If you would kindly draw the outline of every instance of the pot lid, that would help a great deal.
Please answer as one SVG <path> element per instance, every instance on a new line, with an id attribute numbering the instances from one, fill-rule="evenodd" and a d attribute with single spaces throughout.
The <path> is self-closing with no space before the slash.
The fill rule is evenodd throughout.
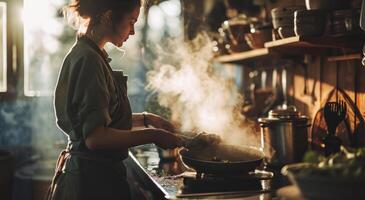
<path id="1" fill-rule="evenodd" d="M 300 116 L 300 112 L 298 111 L 297 110 L 295 106 L 285 106 L 285 105 L 280 107 L 269 111 L 269 118 L 299 118 Z"/>

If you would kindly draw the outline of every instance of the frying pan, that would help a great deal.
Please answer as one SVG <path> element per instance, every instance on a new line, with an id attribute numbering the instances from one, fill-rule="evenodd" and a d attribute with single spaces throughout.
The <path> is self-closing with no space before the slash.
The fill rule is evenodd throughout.
<path id="1" fill-rule="evenodd" d="M 184 148 L 179 150 L 179 155 L 182 161 L 186 166 L 195 170 L 199 174 L 205 173 L 206 174 L 238 174 L 236 173 L 244 174 L 254 170 L 256 168 L 262 163 L 264 156 L 263 152 L 253 147 L 241 146 L 222 144 L 218 144 L 200 149 L 199 148 L 193 149 L 188 149 Z"/>

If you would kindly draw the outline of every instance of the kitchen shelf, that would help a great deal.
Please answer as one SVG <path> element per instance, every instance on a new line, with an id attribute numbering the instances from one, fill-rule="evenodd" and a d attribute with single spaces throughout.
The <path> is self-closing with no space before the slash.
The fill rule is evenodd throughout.
<path id="1" fill-rule="evenodd" d="M 360 53 L 354 53 L 356 54 L 352 54 L 337 56 L 333 56 L 327 57 L 327 61 L 331 62 L 344 61 L 357 60 L 361 60 L 362 58 L 362 54 Z"/>
<path id="2" fill-rule="evenodd" d="M 291 37 L 278 40 L 265 43 L 265 47 L 268 48 L 273 48 L 286 50 L 284 49 L 294 47 L 299 48 L 326 48 L 349 49 L 356 49 L 362 46 L 362 42 L 359 41 L 359 37 L 351 36 L 331 37 L 333 36 L 323 37 L 313 37 L 293 36 L 295 37 Z"/>
<path id="3" fill-rule="evenodd" d="M 245 62 L 255 60 L 261 60 L 267 58 L 271 58 L 275 55 L 279 57 L 285 56 L 310 54 L 323 56 L 330 53 L 329 49 L 337 49 L 342 50 L 348 52 L 359 52 L 362 47 L 364 39 L 360 36 L 340 36 L 336 37 L 332 36 L 320 37 L 311 37 L 295 36 L 265 43 L 265 48 L 257 49 L 228 55 L 220 56 L 216 58 L 217 61 L 223 63 L 234 63 Z M 351 54 L 340 56 L 334 56 L 328 57 L 328 61 L 340 61 L 362 59 L 361 55 L 356 53 L 349 53 Z"/>
<path id="4" fill-rule="evenodd" d="M 217 57 L 217 61 L 221 62 L 222 63 L 229 63 L 246 61 L 256 59 L 262 58 L 269 55 L 269 50 L 266 48 L 262 48 L 260 49 L 250 50 L 248 51 L 221 56 Z"/>

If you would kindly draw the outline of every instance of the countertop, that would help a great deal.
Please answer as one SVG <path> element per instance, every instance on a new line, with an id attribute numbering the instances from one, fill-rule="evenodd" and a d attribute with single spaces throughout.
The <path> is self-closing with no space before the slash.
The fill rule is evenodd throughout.
<path id="1" fill-rule="evenodd" d="M 268 183 L 265 182 L 267 189 L 258 191 L 256 190 L 249 190 L 233 192 L 206 192 L 192 193 L 184 191 L 184 177 L 189 176 L 194 176 L 194 172 L 185 167 L 181 162 L 179 158 L 172 160 L 163 161 L 159 157 L 158 151 L 155 145 L 149 144 L 131 148 L 129 152 L 129 158 L 125 161 L 127 168 L 133 175 L 134 183 L 140 188 L 144 188 L 137 192 L 142 193 L 144 197 L 150 199 L 231 199 L 254 200 L 275 200 L 279 199 L 276 195 L 276 188 L 271 181 L 275 181 L 275 178 Z"/>

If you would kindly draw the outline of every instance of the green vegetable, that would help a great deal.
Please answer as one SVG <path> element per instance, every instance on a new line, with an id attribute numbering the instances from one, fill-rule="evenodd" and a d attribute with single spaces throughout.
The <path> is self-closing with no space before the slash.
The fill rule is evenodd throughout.
<path id="1" fill-rule="evenodd" d="M 315 151 L 307 151 L 305 155 L 303 160 L 305 161 L 303 162 L 313 163 L 317 163 L 323 160 L 325 158 L 322 155 Z"/>
<path id="2" fill-rule="evenodd" d="M 315 164 L 304 168 L 300 170 L 300 174 L 307 176 L 308 175 L 316 175 L 323 176 L 342 177 L 365 178 L 365 148 L 353 149 L 348 149 L 344 147 L 341 147 L 341 152 L 325 157 L 318 153 L 313 151 L 309 151 L 305 154 L 304 158 L 304 162 Z"/>

